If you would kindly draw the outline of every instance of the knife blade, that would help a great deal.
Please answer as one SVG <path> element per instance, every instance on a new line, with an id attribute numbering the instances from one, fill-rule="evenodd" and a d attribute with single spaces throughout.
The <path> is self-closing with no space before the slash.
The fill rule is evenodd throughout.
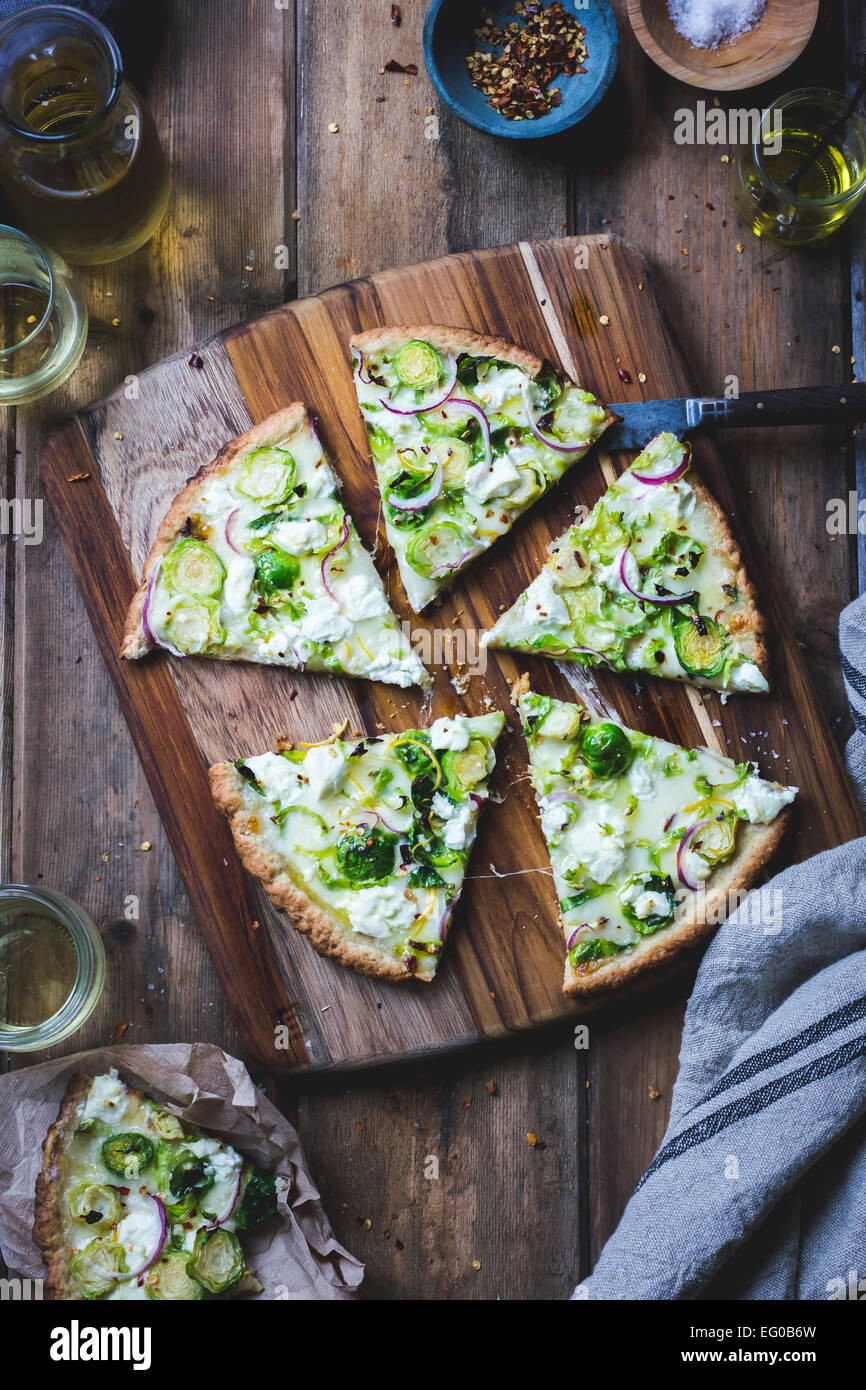
<path id="1" fill-rule="evenodd" d="M 609 408 L 619 419 L 604 432 L 600 445 L 603 451 L 640 450 L 658 433 L 668 431 L 681 438 L 705 427 L 721 428 L 844 423 L 858 424 L 866 420 L 866 383 L 852 383 L 843 387 L 794 388 L 764 392 L 741 393 L 735 397 L 690 397 L 612 404 Z"/>

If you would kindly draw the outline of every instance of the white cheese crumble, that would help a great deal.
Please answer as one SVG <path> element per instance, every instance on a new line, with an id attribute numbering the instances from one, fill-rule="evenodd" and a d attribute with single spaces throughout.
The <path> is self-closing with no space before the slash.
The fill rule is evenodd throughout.
<path id="1" fill-rule="evenodd" d="M 292 555 L 303 555 L 323 548 L 327 537 L 326 529 L 319 520 L 311 519 L 284 520 L 274 530 L 274 541 Z"/>
<path id="2" fill-rule="evenodd" d="M 435 814 L 445 822 L 443 833 L 443 841 L 450 849 L 462 850 L 467 846 L 474 826 L 474 818 L 471 803 L 467 802 L 456 805 L 440 793 L 435 793 L 432 802 L 432 808 Z"/>
<path id="3" fill-rule="evenodd" d="M 562 803 L 544 806 L 541 818 L 541 828 L 545 838 L 549 841 L 565 827 L 569 819 L 569 814 L 567 808 Z"/>
<path id="4" fill-rule="evenodd" d="M 607 804 L 584 812 L 564 837 L 563 848 L 568 858 L 575 861 L 575 866 L 583 864 L 596 883 L 606 883 L 622 870 L 626 858 L 625 825 L 621 815 Z"/>
<path id="5" fill-rule="evenodd" d="M 630 767 L 627 775 L 629 784 L 634 795 L 640 798 L 652 795 L 655 788 L 655 779 L 643 758 L 637 758 Z"/>
<path id="6" fill-rule="evenodd" d="M 485 462 L 478 463 L 467 470 L 466 477 L 466 491 L 483 503 L 494 498 L 507 496 L 520 481 L 520 474 L 508 455 L 502 455 L 494 461 L 489 469 Z"/>
<path id="7" fill-rule="evenodd" d="M 334 794 L 342 790 L 348 776 L 348 763 L 340 747 L 334 743 L 323 746 L 310 748 L 303 762 L 303 772 L 308 778 L 310 790 L 316 799 L 328 794 Z"/>
<path id="8" fill-rule="evenodd" d="M 122 1117 L 127 1107 L 126 1087 L 119 1080 L 117 1070 L 113 1068 L 107 1073 L 94 1078 L 79 1117 L 81 1122 L 97 1119 L 116 1121 Z"/>
<path id="9" fill-rule="evenodd" d="M 355 622 L 370 618 L 387 614 L 389 607 L 383 591 L 379 583 L 363 575 L 359 574 L 352 577 L 335 589 L 339 602 Z"/>
<path id="10" fill-rule="evenodd" d="M 742 691 L 765 692 L 769 689 L 767 681 L 756 664 L 750 661 L 746 661 L 732 668 L 730 675 L 730 684 L 734 689 Z"/>
<path id="11" fill-rule="evenodd" d="M 429 729 L 432 747 L 436 750 L 462 751 L 469 746 L 470 738 L 463 722 L 459 720 L 442 717 L 434 722 Z"/>
<path id="12" fill-rule="evenodd" d="M 306 613 L 302 617 L 299 625 L 302 636 L 310 641 L 320 643 L 331 643 L 346 637 L 351 629 L 351 622 L 340 610 L 339 605 L 326 595 L 309 600 Z"/>
<path id="13" fill-rule="evenodd" d="M 525 619 L 534 625 L 560 627 L 566 626 L 571 622 L 567 606 L 561 596 L 554 590 L 552 573 L 544 568 L 526 590 L 525 599 Z"/>
<path id="14" fill-rule="evenodd" d="M 785 787 L 764 781 L 753 773 L 735 793 L 735 803 L 738 809 L 745 812 L 750 823 L 767 824 L 773 821 L 783 807 L 793 801 L 799 789 L 795 787 Z"/>
<path id="15" fill-rule="evenodd" d="M 400 931 L 408 930 L 417 915 L 417 906 L 413 898 L 405 896 L 404 881 L 399 881 L 361 889 L 343 896 L 339 904 L 345 910 L 354 931 L 375 938 L 383 938 Z"/>

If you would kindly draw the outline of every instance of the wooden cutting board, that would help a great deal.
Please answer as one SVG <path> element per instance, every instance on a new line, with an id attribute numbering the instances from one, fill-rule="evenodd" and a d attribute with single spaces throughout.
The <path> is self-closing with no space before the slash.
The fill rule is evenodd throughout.
<path id="1" fill-rule="evenodd" d="M 771 697 L 721 698 L 652 678 L 639 682 L 604 671 L 591 680 L 574 667 L 491 652 L 485 674 L 471 678 L 464 694 L 457 663 L 437 668 L 433 699 L 366 682 L 158 655 L 136 664 L 117 659 L 125 611 L 159 521 L 182 483 L 228 439 L 295 399 L 314 412 L 361 536 L 372 549 L 395 607 L 417 630 L 464 631 L 470 644 L 537 573 L 549 541 L 566 527 L 578 503 L 590 507 L 629 457 L 593 454 L 462 579 L 427 620 L 410 614 L 379 520 L 378 498 L 349 368 L 347 342 L 352 332 L 382 324 L 439 322 L 504 336 L 548 358 L 608 401 L 684 395 L 695 388 L 638 252 L 610 236 L 524 244 L 452 257 L 374 276 L 289 305 L 158 364 L 81 413 L 45 444 L 40 472 L 103 655 L 247 1053 L 271 1070 L 344 1068 L 429 1054 L 577 1015 L 561 994 L 564 949 L 548 865 L 507 690 L 520 670 L 529 668 L 535 688 L 567 700 L 575 692 L 647 733 L 757 761 L 762 774 L 801 786 L 794 823 L 779 862 L 793 862 L 864 832 L 861 816 L 786 616 L 797 595 L 778 594 L 749 533 L 748 519 L 710 439 L 696 442 L 695 460 L 740 537 L 769 625 L 774 681 Z M 491 803 L 485 810 L 440 977 L 434 983 L 378 984 L 322 959 L 275 911 L 239 867 L 229 834 L 207 793 L 206 764 L 266 750 L 282 732 L 297 740 L 327 736 L 335 719 L 369 734 L 403 729 L 445 714 L 481 712 L 491 706 L 509 711 Z"/>

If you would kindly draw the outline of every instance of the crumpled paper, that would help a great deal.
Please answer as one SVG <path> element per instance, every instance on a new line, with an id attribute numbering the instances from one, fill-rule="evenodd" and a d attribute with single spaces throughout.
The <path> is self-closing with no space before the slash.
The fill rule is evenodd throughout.
<path id="1" fill-rule="evenodd" d="M 124 1081 L 147 1092 L 182 1118 L 232 1144 L 244 1157 L 286 1179 L 289 1185 L 278 1199 L 278 1216 L 243 1234 L 243 1245 L 248 1263 L 264 1286 L 259 1298 L 271 1300 L 350 1300 L 363 1276 L 363 1266 L 337 1242 L 309 1173 L 296 1131 L 256 1087 L 242 1063 L 211 1044 L 115 1045 L 74 1055 L 0 1076 L 0 1248 L 12 1276 L 40 1280 L 45 1272 L 41 1254 L 32 1240 L 35 1183 L 42 1164 L 42 1147 L 51 1124 L 55 1121 L 70 1077 L 81 1071 L 94 1075 L 116 1067 Z"/>

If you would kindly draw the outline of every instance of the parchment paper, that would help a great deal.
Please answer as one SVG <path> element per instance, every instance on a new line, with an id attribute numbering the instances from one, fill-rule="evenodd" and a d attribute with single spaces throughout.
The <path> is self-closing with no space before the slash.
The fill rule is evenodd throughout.
<path id="1" fill-rule="evenodd" d="M 278 1199 L 278 1216 L 245 1233 L 242 1241 L 248 1262 L 265 1288 L 258 1299 L 279 1300 L 339 1300 L 351 1298 L 363 1275 L 363 1266 L 337 1242 L 307 1169 L 297 1132 L 257 1088 L 241 1062 L 209 1044 L 115 1045 L 0 1075 L 0 1249 L 13 1276 L 40 1280 L 45 1275 L 41 1255 L 31 1238 L 36 1177 L 42 1166 L 42 1144 L 57 1114 L 69 1080 L 77 1071 L 98 1074 L 115 1066 L 126 1083 L 144 1090 L 184 1119 L 231 1143 L 244 1157 L 288 1180 L 289 1188 Z"/>

